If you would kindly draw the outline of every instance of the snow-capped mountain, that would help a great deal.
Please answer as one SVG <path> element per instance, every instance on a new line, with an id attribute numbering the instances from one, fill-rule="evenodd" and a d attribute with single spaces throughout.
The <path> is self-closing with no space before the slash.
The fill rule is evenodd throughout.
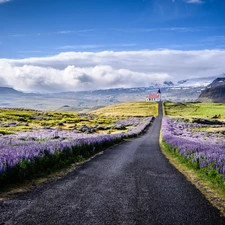
<path id="1" fill-rule="evenodd" d="M 174 83 L 170 81 L 164 81 L 163 84 L 165 86 L 174 86 Z"/>
<path id="2" fill-rule="evenodd" d="M 88 111 L 94 107 L 104 106 L 109 105 L 116 104 L 129 101 L 145 101 L 146 96 L 151 93 L 157 93 L 158 89 L 160 88 L 162 95 L 162 101 L 176 101 L 180 102 L 185 101 L 197 101 L 202 90 L 206 89 L 207 85 L 211 84 L 217 78 L 225 78 L 225 73 L 216 76 L 188 79 L 179 81 L 175 84 L 170 81 L 165 81 L 161 83 L 154 82 L 150 85 L 146 87 L 114 88 L 110 89 L 87 91 L 82 91 L 78 92 L 74 91 L 48 94 L 22 93 L 6 88 L 0 88 L 0 107 L 11 107 L 28 108 L 50 110 L 54 110 L 62 108 L 65 108 L 65 105 L 71 107 L 66 107 L 66 110 L 70 110 L 79 111 L 86 110 Z M 221 79 L 218 80 L 220 84 Z"/>
<path id="3" fill-rule="evenodd" d="M 188 87 L 186 86 L 191 87 L 198 87 L 203 86 L 205 87 L 210 84 L 217 78 L 225 78 L 225 73 L 215 76 L 206 77 L 196 78 L 187 79 L 178 81 L 177 84 L 179 86 Z"/>
<path id="4" fill-rule="evenodd" d="M 207 88 L 211 88 L 223 85 L 225 85 L 225 77 L 220 77 L 218 78 L 217 78 L 211 83 L 207 86 Z"/>

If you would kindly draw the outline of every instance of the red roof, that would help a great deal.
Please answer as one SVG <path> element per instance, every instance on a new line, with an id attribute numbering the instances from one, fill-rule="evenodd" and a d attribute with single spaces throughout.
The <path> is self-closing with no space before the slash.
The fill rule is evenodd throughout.
<path id="1" fill-rule="evenodd" d="M 154 98 L 155 99 L 160 98 L 159 94 L 148 94 L 150 95 L 146 96 L 146 98 Z"/>

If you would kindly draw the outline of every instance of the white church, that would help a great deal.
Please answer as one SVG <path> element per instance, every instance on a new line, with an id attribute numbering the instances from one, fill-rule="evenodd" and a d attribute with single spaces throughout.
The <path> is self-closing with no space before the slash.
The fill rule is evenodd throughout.
<path id="1" fill-rule="evenodd" d="M 161 92 L 159 88 L 157 93 L 152 93 L 146 96 L 146 101 L 157 102 L 161 101 Z"/>

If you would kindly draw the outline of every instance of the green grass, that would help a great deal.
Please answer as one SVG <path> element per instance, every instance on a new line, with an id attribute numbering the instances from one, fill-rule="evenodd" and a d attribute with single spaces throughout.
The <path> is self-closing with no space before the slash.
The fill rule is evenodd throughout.
<path id="1" fill-rule="evenodd" d="M 225 179 L 224 181 L 221 174 L 219 174 L 216 170 L 211 167 L 213 166 L 201 168 L 198 162 L 193 162 L 192 159 L 182 157 L 178 150 L 177 149 L 173 149 L 170 145 L 169 146 L 166 142 L 162 141 L 161 144 L 166 152 L 172 156 L 173 157 L 177 158 L 180 163 L 184 165 L 190 170 L 192 170 L 198 173 L 198 176 L 201 177 L 201 178 L 211 182 L 213 186 L 217 188 L 220 187 L 223 192 L 225 198 Z"/>
<path id="2" fill-rule="evenodd" d="M 91 114 L 79 114 L 75 112 L 45 112 L 32 110 L 20 109 L 0 109 L 0 134 L 11 134 L 20 131 L 30 131 L 39 129 L 44 128 L 56 128 L 68 130 L 79 129 L 84 125 L 91 126 L 93 127 L 99 125 L 104 126 L 108 126 L 113 125 L 116 121 L 127 117 L 138 116 L 142 117 L 149 116 L 156 116 L 158 111 L 157 107 L 158 107 L 157 103 L 141 102 L 128 102 L 122 104 L 110 106 L 91 112 Z M 16 126 L 10 126 L 8 125 L 13 122 L 17 122 Z M 111 130 L 112 133 L 117 131 Z"/>
<path id="3" fill-rule="evenodd" d="M 158 112 L 158 105 L 157 103 L 147 102 L 128 102 L 120 104 L 119 104 L 106 107 L 90 112 L 92 113 L 99 116 L 116 117 L 136 117 L 157 116 Z"/>
<path id="4" fill-rule="evenodd" d="M 187 179 L 195 185 L 215 207 L 217 207 L 223 215 L 224 217 L 225 215 L 225 182 L 222 177 L 223 176 L 216 171 L 216 170 L 209 167 L 201 168 L 199 167 L 198 163 L 193 163 L 191 159 L 189 159 L 182 157 L 178 151 L 179 150 L 174 149 L 160 138 L 160 145 L 163 153 L 176 168 L 187 177 Z"/>
<path id="5" fill-rule="evenodd" d="M 180 103 L 166 102 L 165 101 L 164 106 L 165 115 L 172 116 L 184 117 L 189 118 L 193 117 L 200 118 L 208 118 L 208 119 L 212 118 L 216 115 L 220 115 L 222 117 L 219 119 L 225 120 L 225 103 L 198 103 L 200 102 L 195 103 L 191 102 L 185 103 Z"/>
<path id="6" fill-rule="evenodd" d="M 0 193 L 7 190 L 12 185 L 18 184 L 22 183 L 27 180 L 38 179 L 36 178 L 44 177 L 50 174 L 58 171 L 64 168 L 68 168 L 71 164 L 84 161 L 89 158 L 115 144 L 117 144 L 123 140 L 123 138 L 116 138 L 111 140 L 107 140 L 100 142 L 90 143 L 75 145 L 70 148 L 69 147 L 63 150 L 64 151 L 55 150 L 54 154 L 50 154 L 48 151 L 44 150 L 42 158 L 36 157 L 32 160 L 26 160 L 24 159 L 19 162 L 15 167 L 0 175 Z"/>
<path id="7" fill-rule="evenodd" d="M 40 112 L 32 110 L 20 109 L 0 109 L 0 133 L 3 134 L 12 133 L 18 131 L 26 131 L 39 128 L 53 127 L 57 127 L 61 129 L 71 129 L 73 128 L 70 128 L 75 126 L 79 128 L 81 125 L 85 123 L 87 125 L 94 124 L 94 119 L 88 119 L 83 116 L 79 116 L 78 113 L 72 112 L 71 113 L 65 112 L 58 113 L 54 112 Z M 10 126 L 8 125 L 13 122 L 15 122 L 18 124 L 15 126 Z"/>
<path id="8" fill-rule="evenodd" d="M 41 112 L 20 110 L 18 109 L 1 109 L 2 119 L 0 123 L 1 125 L 13 122 L 18 122 L 18 118 L 25 118 L 27 122 L 27 126 L 22 122 L 13 126 L 4 127 L 0 127 L 0 133 L 5 134 L 9 134 L 21 130 L 29 130 L 36 126 L 37 127 L 41 128 L 49 126 L 55 126 L 60 123 L 62 128 L 67 128 L 72 125 L 78 127 L 83 124 L 97 126 L 95 125 L 107 126 L 108 131 L 104 129 L 101 132 L 100 128 L 95 132 L 113 133 L 124 132 L 133 126 L 126 126 L 123 130 L 119 130 L 112 126 L 116 121 L 127 117 L 134 116 L 144 117 L 147 116 L 157 116 L 158 105 L 157 103 L 135 102 L 130 102 L 101 109 L 101 114 L 89 114 L 65 113 Z M 115 138 L 111 141 L 107 140 L 101 143 L 95 142 L 97 143 L 86 144 L 74 146 L 63 151 L 55 151 L 55 154 L 51 155 L 48 151 L 43 151 L 43 157 L 39 158 L 38 157 L 33 160 L 23 160 L 14 168 L 8 171 L 0 176 L 0 187 L 8 189 L 8 185 L 23 182 L 35 178 L 43 177 L 54 172 L 67 167 L 73 163 L 79 162 L 89 158 L 99 152 L 104 150 L 110 146 L 118 143 L 124 139 L 124 138 Z M 132 135 L 126 138 L 131 138 L 136 135 Z M 108 115 L 108 110 L 110 107 L 110 115 Z M 42 142 L 42 139 L 38 140 Z M 26 140 L 26 136 L 25 139 L 20 140 Z"/>
<path id="9" fill-rule="evenodd" d="M 176 168 L 181 172 L 202 192 L 211 203 L 221 211 L 224 216 L 225 214 L 225 182 L 221 174 L 211 167 L 200 168 L 198 163 L 193 163 L 191 159 L 183 158 L 177 150 L 172 148 L 167 144 L 164 141 L 160 140 L 160 143 L 162 151 L 165 155 Z M 213 119 L 225 121 L 225 103 L 202 103 L 196 102 L 180 103 L 166 102 L 163 104 L 164 108 L 164 115 L 174 117 L 179 117 L 184 118 L 190 121 L 194 121 L 194 118 L 199 118 L 212 120 Z M 223 132 L 225 127 L 211 127 L 209 126 L 207 127 L 195 129 L 195 131 L 218 132 Z"/>

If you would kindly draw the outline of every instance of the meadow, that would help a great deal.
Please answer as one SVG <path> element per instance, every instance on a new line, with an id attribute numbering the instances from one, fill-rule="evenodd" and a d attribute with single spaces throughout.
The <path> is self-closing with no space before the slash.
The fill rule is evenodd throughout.
<path id="1" fill-rule="evenodd" d="M 127 138 L 135 137 L 143 132 L 151 123 L 157 111 L 157 103 L 148 103 L 134 102 L 111 106 L 110 111 L 111 115 L 108 115 L 109 107 L 102 108 L 100 114 L 98 110 L 87 114 L 82 114 L 67 112 L 58 113 L 54 112 L 44 112 L 35 110 L 15 109 L 0 109 L 0 182 L 3 186 L 9 183 L 19 182 L 48 174 L 54 171 L 65 167 L 73 163 L 87 159 L 106 148 Z M 131 108 L 133 113 L 135 111 L 135 116 L 129 112 Z"/>
<path id="2" fill-rule="evenodd" d="M 225 104 L 221 103 L 180 103 L 164 102 L 164 113 L 165 115 L 162 122 L 162 145 L 170 155 L 178 159 L 180 163 L 185 165 L 190 169 L 195 171 L 201 178 L 210 183 L 214 189 L 219 189 L 223 196 L 225 196 Z"/>
<path id="3" fill-rule="evenodd" d="M 158 112 L 158 105 L 157 103 L 141 102 L 126 102 L 126 103 L 109 106 L 104 108 L 93 111 L 91 112 L 94 113 L 96 115 L 110 117 L 133 117 L 135 116 L 140 117 L 153 116 L 157 116 Z"/>
<path id="4" fill-rule="evenodd" d="M 164 105 L 164 109 L 165 115 L 178 117 L 193 118 L 201 118 L 214 119 L 220 117 L 219 119 L 221 120 L 225 120 L 225 103 L 210 103 L 190 102 L 178 103 L 170 102 L 165 102 Z"/>
<path id="5" fill-rule="evenodd" d="M 0 108 L 0 184 L 19 182 L 36 177 L 44 176 L 60 169 L 68 166 L 73 163 L 87 159 L 110 146 L 127 138 L 134 137 L 142 133 L 152 120 L 157 115 L 158 109 L 158 103 L 140 102 L 126 102 L 126 103 L 109 106 L 87 113 L 65 112 L 47 112 L 36 110 L 4 108 Z M 185 163 L 198 171 L 213 183 L 225 190 L 225 122 L 225 104 L 211 103 L 180 103 L 164 102 L 164 116 L 162 124 L 162 145 L 174 156 L 180 159 L 181 163 Z"/>

